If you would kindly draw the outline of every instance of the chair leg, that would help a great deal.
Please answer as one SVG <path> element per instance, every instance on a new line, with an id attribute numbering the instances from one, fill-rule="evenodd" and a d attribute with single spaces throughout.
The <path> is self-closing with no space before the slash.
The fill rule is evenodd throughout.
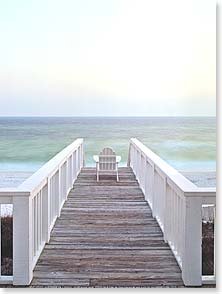
<path id="1" fill-rule="evenodd" d="M 118 169 L 117 170 L 117 182 L 119 182 L 119 180 Z"/>

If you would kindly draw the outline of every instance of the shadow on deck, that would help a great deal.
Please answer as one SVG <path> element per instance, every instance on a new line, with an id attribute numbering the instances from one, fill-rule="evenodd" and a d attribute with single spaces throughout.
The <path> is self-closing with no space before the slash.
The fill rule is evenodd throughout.
<path id="1" fill-rule="evenodd" d="M 151 210 L 146 201 L 131 168 L 120 168 L 120 182 L 116 183 L 115 176 L 101 176 L 101 181 L 97 184 L 95 169 L 91 168 L 83 168 L 76 181 L 64 205 L 60 216 L 57 220 L 51 234 L 50 242 L 46 245 L 38 261 L 34 271 L 34 277 L 30 287 L 111 287 L 159 287 L 164 286 L 179 287 L 183 286 L 180 269 L 168 245 L 164 242 L 162 233 L 156 221 L 152 216 Z"/>

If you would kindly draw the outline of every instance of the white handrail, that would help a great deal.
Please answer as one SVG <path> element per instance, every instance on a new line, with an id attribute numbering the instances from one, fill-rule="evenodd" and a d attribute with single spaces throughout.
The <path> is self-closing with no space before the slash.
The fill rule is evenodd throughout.
<path id="1" fill-rule="evenodd" d="M 35 173 L 26 180 L 17 188 L 0 188 L 0 204 L 13 204 L 13 275 L 12 279 L 7 278 L 0 275 L 0 283 L 8 282 L 12 280 L 14 285 L 29 285 L 32 279 L 34 267 L 45 245 L 49 240 L 51 231 L 71 188 L 84 163 L 83 152 L 83 139 L 77 139 L 71 144 L 56 155 L 44 165 Z"/>
<path id="2" fill-rule="evenodd" d="M 173 252 L 182 271 L 182 276 L 184 284 L 188 286 L 200 286 L 204 281 L 202 274 L 202 251 L 201 247 L 202 239 L 202 207 L 205 205 L 216 205 L 216 188 L 200 188 L 195 185 L 148 148 L 135 138 L 131 138 L 130 143 L 128 162 L 128 166 L 132 167 L 137 179 L 152 210 L 153 215 L 157 220 L 163 232 L 165 241 L 169 244 Z M 208 278 L 208 281 L 215 282 L 215 275 Z"/>

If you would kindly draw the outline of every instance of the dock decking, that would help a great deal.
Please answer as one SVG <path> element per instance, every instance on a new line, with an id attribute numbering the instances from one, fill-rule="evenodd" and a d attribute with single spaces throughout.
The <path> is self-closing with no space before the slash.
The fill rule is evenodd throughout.
<path id="1" fill-rule="evenodd" d="M 96 173 L 94 168 L 83 168 L 80 173 L 64 205 L 60 216 L 57 220 L 51 234 L 50 242 L 46 245 L 36 265 L 31 287 L 61 287 L 143 287 L 153 287 L 170 286 L 183 287 L 180 269 L 168 245 L 164 242 L 162 232 L 152 214 L 151 210 L 147 203 L 131 168 L 119 168 L 120 182 L 116 182 L 115 176 L 101 176 L 100 182 L 96 182 Z"/>

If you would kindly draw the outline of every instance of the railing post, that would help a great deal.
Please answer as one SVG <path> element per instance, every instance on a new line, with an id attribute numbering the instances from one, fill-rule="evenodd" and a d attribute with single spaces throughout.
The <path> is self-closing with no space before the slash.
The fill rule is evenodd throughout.
<path id="1" fill-rule="evenodd" d="M 200 286 L 202 283 L 202 250 L 201 245 L 202 241 L 202 222 L 201 203 L 199 197 L 185 196 L 184 207 L 184 238 L 182 262 L 182 275 L 183 281 L 186 286 Z"/>
<path id="2" fill-rule="evenodd" d="M 32 241 L 33 243 L 32 234 L 32 200 L 30 195 L 24 196 L 14 196 L 13 199 L 13 285 L 29 285 L 32 279 L 33 275 L 32 250 Z"/>

